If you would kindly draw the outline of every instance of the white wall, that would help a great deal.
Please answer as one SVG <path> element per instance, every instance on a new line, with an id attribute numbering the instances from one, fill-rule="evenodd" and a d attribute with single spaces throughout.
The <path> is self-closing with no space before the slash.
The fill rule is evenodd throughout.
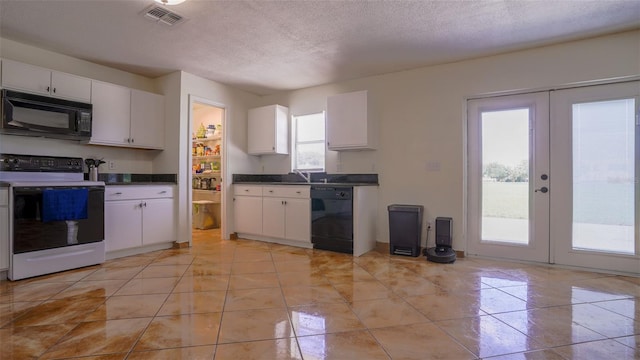
<path id="1" fill-rule="evenodd" d="M 378 241 L 388 242 L 388 220 L 387 205 L 398 203 L 425 205 L 425 221 L 431 221 L 438 216 L 451 216 L 454 220 L 454 249 L 466 250 L 463 220 L 465 205 L 465 148 L 464 137 L 466 113 L 466 98 L 481 94 L 528 89 L 537 89 L 587 81 L 640 75 L 640 30 L 603 37 L 494 56 L 349 81 L 268 96 L 261 98 L 259 106 L 276 103 L 289 107 L 290 113 L 295 115 L 326 110 L 326 97 L 338 93 L 367 89 L 376 108 L 380 131 L 379 150 L 341 153 L 340 159 L 332 153 L 327 159 L 327 172 L 335 172 L 339 160 L 342 164 L 342 171 L 348 173 L 369 172 L 373 166 L 379 174 Z M 289 172 L 289 156 L 263 156 L 256 172 L 273 173 Z M 427 163 L 441 167 L 436 171 L 428 171 Z M 426 234 L 423 228 L 423 247 Z M 429 245 L 434 241 L 431 233 Z"/>
<path id="2" fill-rule="evenodd" d="M 172 143 L 159 157 L 161 165 L 154 165 L 154 170 L 161 169 L 165 172 L 178 173 L 177 215 L 178 223 L 178 241 L 182 242 L 191 240 L 191 219 L 188 214 L 191 207 L 191 194 L 190 190 L 191 176 L 191 135 L 193 131 L 189 122 L 189 116 L 190 96 L 206 99 L 225 109 L 225 123 L 223 127 L 224 150 L 226 161 L 223 165 L 224 172 L 223 189 L 223 215 L 227 224 L 233 224 L 232 209 L 232 191 L 231 182 L 233 173 L 251 173 L 258 167 L 257 160 L 246 154 L 246 125 L 247 111 L 251 104 L 259 101 L 257 96 L 184 72 L 178 72 L 159 79 L 159 85 L 168 96 L 170 100 L 166 106 L 168 111 L 167 122 L 167 140 Z M 228 238 L 232 227 L 223 225 L 223 237 Z"/>
<path id="3" fill-rule="evenodd" d="M 110 171 L 105 164 L 98 169 L 104 173 L 154 173 L 153 161 L 159 152 L 155 151 L 88 145 L 83 145 L 76 141 L 17 136 L 0 134 L 0 153 L 8 153 L 61 156 L 74 156 L 86 158 L 101 158 L 114 161 L 116 168 Z M 64 72 L 151 92 L 156 92 L 156 82 L 152 79 L 147 78 L 75 58 L 5 39 L 0 38 L 0 57 L 14 60 L 58 71 Z"/>

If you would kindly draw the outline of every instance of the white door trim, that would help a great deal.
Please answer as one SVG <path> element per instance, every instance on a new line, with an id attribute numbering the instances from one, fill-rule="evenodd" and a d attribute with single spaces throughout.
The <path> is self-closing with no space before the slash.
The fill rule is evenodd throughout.
<path id="1" fill-rule="evenodd" d="M 231 175 L 228 170 L 226 145 L 227 143 L 227 128 L 228 108 L 225 104 L 191 94 L 189 94 L 188 106 L 188 118 L 189 120 L 187 133 L 189 137 L 188 142 L 189 146 L 192 146 L 192 134 L 194 133 L 193 124 L 193 107 L 194 103 L 199 103 L 223 109 L 221 145 L 221 161 L 222 175 L 221 198 L 220 211 L 221 215 L 220 234 L 221 238 L 226 239 L 225 235 L 228 227 L 227 221 L 228 219 L 226 205 L 230 195 L 231 188 L 228 184 L 232 183 Z M 189 246 L 192 246 L 192 232 L 191 228 L 193 219 L 192 192 L 192 153 L 190 147 L 187 153 L 187 179 L 188 187 L 187 196 L 188 224 L 189 228 L 188 235 Z"/>

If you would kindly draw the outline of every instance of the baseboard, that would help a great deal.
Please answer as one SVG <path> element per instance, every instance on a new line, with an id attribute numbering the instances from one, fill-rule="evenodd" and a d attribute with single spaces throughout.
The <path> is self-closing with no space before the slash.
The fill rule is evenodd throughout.
<path id="1" fill-rule="evenodd" d="M 189 247 L 189 242 L 174 242 L 173 244 L 173 248 L 176 249 L 181 249 Z"/>
<path id="2" fill-rule="evenodd" d="M 105 255 L 106 260 L 109 260 L 128 256 L 137 255 L 159 250 L 164 250 L 173 248 L 175 242 L 165 242 L 167 243 L 152 244 L 152 245 L 130 248 L 108 252 Z"/>
<path id="3" fill-rule="evenodd" d="M 375 250 L 378 252 L 385 254 L 389 254 L 390 250 L 390 243 L 376 242 L 376 245 Z"/>

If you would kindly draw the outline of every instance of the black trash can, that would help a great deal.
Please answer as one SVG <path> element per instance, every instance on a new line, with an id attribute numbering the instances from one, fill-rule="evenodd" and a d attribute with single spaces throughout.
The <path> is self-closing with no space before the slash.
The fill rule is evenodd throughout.
<path id="1" fill-rule="evenodd" d="M 403 255 L 416 257 L 420 255 L 420 247 L 422 224 L 423 210 L 423 206 L 419 205 L 408 205 L 394 204 L 388 206 L 389 218 L 390 254 L 395 255 Z"/>

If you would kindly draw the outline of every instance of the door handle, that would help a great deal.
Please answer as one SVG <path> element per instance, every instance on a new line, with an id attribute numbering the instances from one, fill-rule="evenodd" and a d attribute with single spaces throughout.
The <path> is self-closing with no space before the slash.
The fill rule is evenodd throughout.
<path id="1" fill-rule="evenodd" d="M 535 189 L 534 192 L 539 192 L 537 191 L 544 193 L 546 193 L 550 190 L 546 187 L 543 187 L 539 189 Z"/>

